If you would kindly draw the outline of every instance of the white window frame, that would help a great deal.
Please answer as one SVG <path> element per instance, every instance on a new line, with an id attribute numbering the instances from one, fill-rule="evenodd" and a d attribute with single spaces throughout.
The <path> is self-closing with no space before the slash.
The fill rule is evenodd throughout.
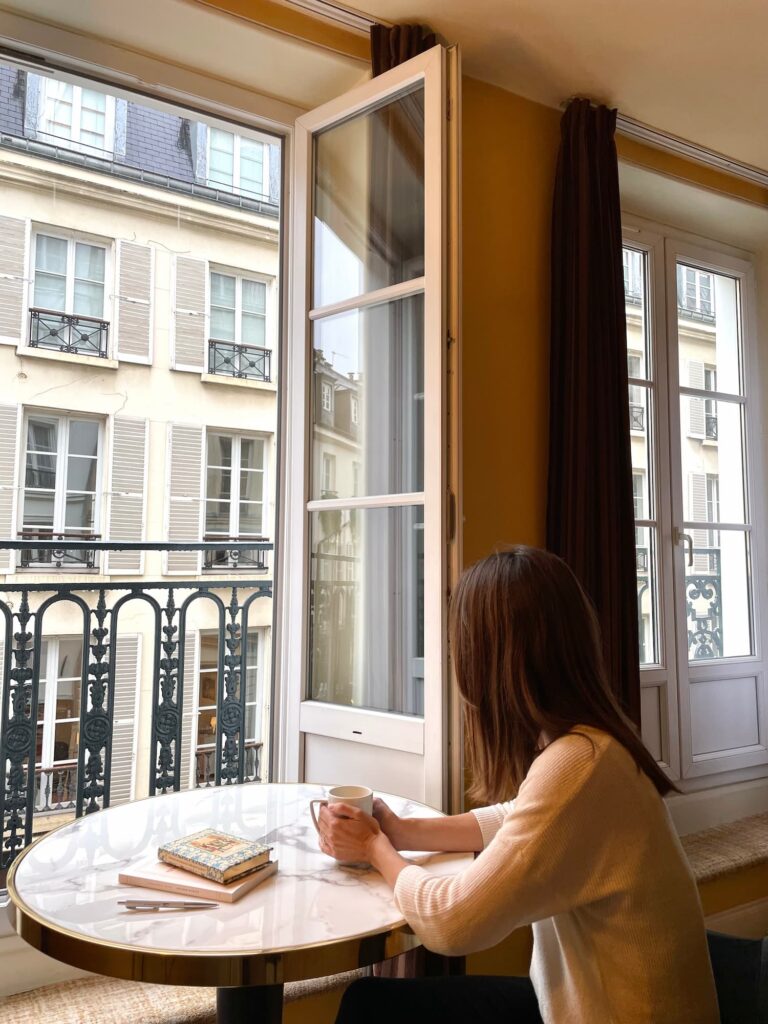
<path id="1" fill-rule="evenodd" d="M 40 671 L 40 679 L 45 681 L 45 703 L 42 724 L 39 719 L 35 722 L 38 728 L 41 723 L 43 727 L 41 758 L 35 767 L 50 768 L 62 763 L 54 761 L 55 735 L 55 726 L 60 722 L 79 721 L 80 715 L 73 719 L 59 719 L 56 714 L 56 709 L 59 683 L 63 680 L 77 679 L 81 689 L 80 697 L 82 701 L 82 671 L 79 677 L 58 677 L 59 650 L 60 640 L 75 640 L 82 644 L 82 635 L 64 635 L 55 637 L 46 636 L 42 638 L 46 646 L 45 672 Z"/>
<path id="2" fill-rule="evenodd" d="M 240 532 L 241 449 L 243 440 L 262 441 L 263 460 L 262 465 L 262 533 L 252 535 L 253 539 L 268 540 L 267 519 L 267 512 L 269 505 L 267 498 L 269 481 L 268 475 L 269 453 L 268 445 L 269 439 L 267 435 L 251 434 L 241 434 L 209 427 L 206 431 L 205 440 L 205 458 L 203 530 L 206 536 L 217 536 L 208 531 L 205 524 L 208 501 L 221 500 L 216 498 L 208 498 L 207 479 L 209 464 L 209 439 L 213 436 L 229 437 L 232 441 L 232 460 L 230 469 L 231 473 L 232 488 L 230 496 L 230 532 L 227 536 L 222 535 L 222 539 L 242 538 Z"/>
<path id="3" fill-rule="evenodd" d="M 766 753 L 768 746 L 768 697 L 765 644 L 767 603 L 761 594 L 767 578 L 765 552 L 760 525 L 766 522 L 765 481 L 759 444 L 762 435 L 755 316 L 754 268 L 749 255 L 726 245 L 667 229 L 636 218 L 624 217 L 624 245 L 645 252 L 649 260 L 646 314 L 651 330 L 650 357 L 653 375 L 649 388 L 654 419 L 647 434 L 652 463 L 647 497 L 657 517 L 636 522 L 638 526 L 657 527 L 658 662 L 641 668 L 641 692 L 658 687 L 662 765 L 684 792 L 767 776 Z M 741 403 L 748 408 L 744 460 L 749 508 L 745 512 L 746 532 L 750 536 L 753 655 L 688 663 L 687 623 L 681 598 L 687 555 L 684 533 L 709 526 L 683 521 L 680 396 L 688 393 Z M 678 315 L 685 319 L 677 304 L 677 261 L 736 278 L 740 283 L 743 393 L 741 397 L 691 388 L 679 383 Z M 692 755 L 691 682 L 733 679 L 754 674 L 757 679 L 760 741 L 756 748 L 728 754 Z"/>
<path id="4" fill-rule="evenodd" d="M 45 131 L 44 126 L 47 122 L 45 116 L 48 88 L 49 84 L 61 84 L 63 79 L 39 75 L 39 88 L 37 130 L 46 144 L 57 146 L 97 156 L 102 156 L 106 159 L 111 159 L 115 150 L 115 96 L 105 94 L 105 118 L 104 147 L 100 148 L 81 141 L 82 95 L 85 87 L 64 80 L 64 84 L 70 84 L 72 88 L 72 134 L 70 138 L 53 135 Z M 88 91 L 99 92 L 96 87 Z"/>
<path id="5" fill-rule="evenodd" d="M 70 316 L 74 315 L 75 250 L 78 243 L 103 249 L 105 254 L 102 316 L 93 319 L 111 322 L 111 306 L 110 285 L 113 262 L 113 243 L 104 239 L 80 233 L 65 231 L 60 228 L 48 228 L 43 225 L 35 225 L 32 230 L 32 244 L 30 248 L 29 288 L 30 308 L 42 308 L 34 305 L 35 285 L 37 270 L 37 243 L 39 237 L 54 238 L 67 242 L 67 263 L 65 281 L 65 308 L 60 310 L 50 310 L 49 312 L 62 314 Z M 29 332 L 25 335 L 28 343 Z M 113 341 L 110 336 L 109 346 Z"/>
<path id="6" fill-rule="evenodd" d="M 246 141 L 262 146 L 263 151 L 262 172 L 262 192 L 258 194 L 244 193 L 241 189 L 241 145 L 243 136 L 235 132 L 229 132 L 219 127 L 209 127 L 206 133 L 206 185 L 211 188 L 240 194 L 257 201 L 270 202 L 270 145 L 265 141 L 248 137 Z M 234 140 L 233 151 L 233 181 L 231 186 L 215 181 L 210 177 L 211 165 L 212 133 L 213 129 L 232 136 Z"/>
<path id="7" fill-rule="evenodd" d="M 321 407 L 324 412 L 332 413 L 334 404 L 333 401 L 333 388 L 332 384 L 326 381 L 321 381 Z"/>
<path id="8" fill-rule="evenodd" d="M 28 529 L 24 521 L 24 502 L 27 488 L 25 483 L 28 436 L 28 427 L 30 419 L 54 421 L 58 424 L 57 433 L 56 474 L 54 490 L 54 521 L 51 531 L 54 536 L 65 535 L 66 497 L 66 473 L 68 466 L 70 424 L 72 420 L 88 420 L 96 423 L 98 427 L 97 462 L 94 502 L 94 514 L 93 533 L 98 536 L 103 535 L 102 517 L 104 512 L 103 494 L 105 438 L 105 420 L 89 413 L 70 412 L 63 413 L 56 410 L 25 408 L 23 412 L 18 474 L 19 486 L 18 513 L 18 532 Z M 67 571 L 80 571 L 78 566 L 67 566 Z M 83 535 L 73 532 L 71 539 L 76 540 Z M 99 557 L 97 552 L 95 569 L 98 567 Z M 30 541 L 30 548 L 34 548 L 34 541 Z"/>
<path id="9" fill-rule="evenodd" d="M 242 285 L 244 281 L 265 285 L 264 332 L 264 344 L 263 349 L 271 351 L 274 347 L 271 339 L 272 317 L 272 288 L 275 279 L 261 273 L 226 268 L 216 264 L 208 264 L 207 294 L 206 301 L 207 305 L 208 341 L 220 341 L 226 344 L 243 345 L 260 348 L 242 340 Z M 235 340 L 214 338 L 211 327 L 213 303 L 212 298 L 211 275 L 215 274 L 235 279 Z"/>

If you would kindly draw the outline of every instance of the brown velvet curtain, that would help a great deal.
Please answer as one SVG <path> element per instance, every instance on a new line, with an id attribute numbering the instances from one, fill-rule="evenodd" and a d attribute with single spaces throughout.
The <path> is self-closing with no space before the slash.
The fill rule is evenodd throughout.
<path id="1" fill-rule="evenodd" d="M 600 623 L 609 681 L 626 713 L 639 725 L 640 699 L 635 541 L 629 420 L 626 333 L 618 164 L 614 138 L 616 111 L 577 98 L 570 103 L 561 122 L 561 139 L 554 192 L 551 265 L 550 427 L 547 521 L 547 546 L 570 565 L 594 603 Z"/>
<path id="2" fill-rule="evenodd" d="M 419 97 L 407 97 L 405 106 L 397 111 L 385 107 L 373 121 L 372 154 L 371 166 L 373 199 L 371 213 L 373 237 L 382 240 L 391 235 L 394 212 L 391 203 L 382 202 L 392 187 L 392 183 L 381 179 L 391 173 L 390 164 L 393 140 L 399 140 L 401 151 L 407 153 L 409 148 L 403 144 L 409 130 L 408 103 L 422 103 Z M 377 24 L 371 27 L 371 47 L 372 73 L 375 77 L 436 45 L 436 35 L 419 25 L 397 25 L 390 28 Z M 436 958 L 422 947 L 374 966 L 373 974 L 380 977 L 413 977 L 431 973 L 456 972 L 460 967 L 459 963 Z M 386 208 L 388 221 L 387 225 L 377 224 Z M 413 117 L 414 124 L 423 124 L 423 118 Z M 386 250 L 392 246 L 382 246 Z"/>
<path id="3" fill-rule="evenodd" d="M 415 24 L 405 24 L 388 27 L 375 23 L 371 28 L 370 35 L 372 74 L 374 78 L 381 74 L 436 45 L 436 35 L 425 27 Z"/>

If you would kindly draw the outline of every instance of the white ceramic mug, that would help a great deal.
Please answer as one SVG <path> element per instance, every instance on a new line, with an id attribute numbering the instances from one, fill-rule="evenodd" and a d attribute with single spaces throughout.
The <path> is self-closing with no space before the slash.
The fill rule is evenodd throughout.
<path id="1" fill-rule="evenodd" d="M 319 825 L 315 810 L 315 804 L 324 805 L 334 803 L 343 803 L 360 808 L 365 813 L 371 816 L 373 808 L 373 793 L 371 789 L 361 786 L 346 785 L 329 788 L 326 799 L 315 799 L 310 802 L 310 812 L 314 826 L 319 834 Z M 349 866 L 370 867 L 366 863 L 341 861 L 338 863 Z"/>

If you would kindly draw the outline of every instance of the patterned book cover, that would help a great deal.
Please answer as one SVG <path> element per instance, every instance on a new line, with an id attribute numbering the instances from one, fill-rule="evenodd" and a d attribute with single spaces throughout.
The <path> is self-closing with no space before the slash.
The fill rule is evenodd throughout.
<path id="1" fill-rule="evenodd" d="M 161 846 L 158 851 L 159 859 L 213 881 L 222 882 L 262 865 L 268 861 L 271 848 L 259 842 L 238 837 L 211 829 L 206 829 L 197 833 L 174 840 Z"/>

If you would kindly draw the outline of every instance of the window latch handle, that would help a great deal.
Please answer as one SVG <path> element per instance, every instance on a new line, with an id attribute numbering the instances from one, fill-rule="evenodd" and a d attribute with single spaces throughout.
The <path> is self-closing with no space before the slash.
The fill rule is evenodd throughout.
<path id="1" fill-rule="evenodd" d="M 682 542 L 686 547 L 687 553 L 687 563 L 688 567 L 693 567 L 693 539 L 690 534 L 687 533 L 680 530 L 676 527 L 674 530 L 674 543 L 678 544 Z"/>

